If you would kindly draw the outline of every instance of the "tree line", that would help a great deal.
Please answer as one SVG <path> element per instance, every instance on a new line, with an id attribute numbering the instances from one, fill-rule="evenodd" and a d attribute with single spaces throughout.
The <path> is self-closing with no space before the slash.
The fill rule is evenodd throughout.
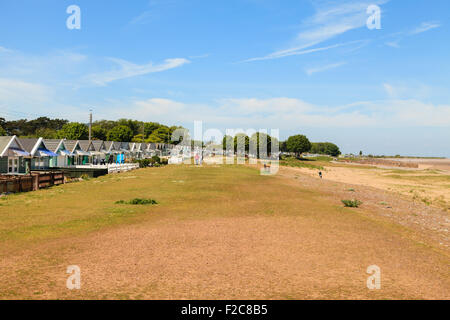
<path id="1" fill-rule="evenodd" d="M 249 137 L 249 136 L 243 133 L 238 133 L 234 137 L 228 136 L 223 137 L 223 150 L 234 150 L 234 152 L 239 152 L 238 146 L 244 146 L 245 152 L 249 152 L 251 142 L 257 148 L 258 158 L 259 156 L 259 149 L 260 143 L 267 144 L 267 150 L 268 154 L 271 154 L 272 149 L 272 145 L 275 141 L 279 143 L 279 151 L 282 152 L 293 153 L 298 157 L 303 153 L 309 152 L 309 153 L 333 156 L 338 156 L 342 153 L 336 144 L 328 142 L 310 142 L 308 138 L 304 135 L 297 135 L 291 136 L 285 141 L 279 141 L 275 138 L 263 133 L 255 133 Z"/>
<path id="2" fill-rule="evenodd" d="M 170 143 L 172 134 L 176 129 L 183 128 L 176 126 L 168 126 L 154 122 L 148 122 L 126 119 L 120 119 L 116 121 L 102 120 L 93 122 L 92 127 L 92 139 L 97 140 L 112 141 L 135 142 L 160 143 Z M 60 139 L 65 138 L 69 140 L 87 140 L 89 137 L 89 130 L 87 124 L 60 119 L 52 119 L 45 117 L 42 117 L 32 120 L 23 119 L 10 121 L 0 118 L 0 135 L 15 135 L 24 138 L 31 138 L 42 137 L 46 139 Z"/>
<path id="3" fill-rule="evenodd" d="M 156 122 L 148 122 L 126 119 L 120 119 L 115 121 L 109 120 L 102 120 L 93 122 L 92 127 L 92 139 L 97 140 L 112 141 L 135 142 L 158 143 L 170 143 L 177 144 L 178 142 L 171 142 L 172 133 L 178 129 L 187 130 L 179 126 L 168 126 L 160 124 Z M 69 140 L 87 140 L 89 136 L 88 125 L 83 123 L 73 122 L 61 119 L 52 119 L 45 117 L 41 117 L 33 120 L 28 120 L 24 119 L 11 121 L 7 121 L 3 118 L 0 118 L 0 135 L 14 135 L 25 138 L 28 137 L 42 137 L 46 139 L 60 139 L 65 138 Z M 249 152 L 251 142 L 256 148 L 257 155 L 259 158 L 259 144 L 267 144 L 267 153 L 271 154 L 273 143 L 279 142 L 279 151 L 293 153 L 299 156 L 303 153 L 307 152 L 333 156 L 337 156 L 341 154 L 338 146 L 329 142 L 323 142 L 311 143 L 305 135 L 295 135 L 291 136 L 285 141 L 279 141 L 275 138 L 267 134 L 257 132 L 250 136 L 240 132 L 233 137 L 227 135 L 223 137 L 223 150 L 234 150 L 234 152 L 239 152 L 238 148 L 239 144 L 244 146 L 245 152 Z"/>

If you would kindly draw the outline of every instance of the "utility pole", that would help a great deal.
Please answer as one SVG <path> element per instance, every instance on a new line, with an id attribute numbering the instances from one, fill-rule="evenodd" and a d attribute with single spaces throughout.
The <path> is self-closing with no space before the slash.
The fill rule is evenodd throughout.
<path id="1" fill-rule="evenodd" d="M 91 142 L 92 138 L 92 109 L 90 109 L 89 124 L 89 142 Z"/>

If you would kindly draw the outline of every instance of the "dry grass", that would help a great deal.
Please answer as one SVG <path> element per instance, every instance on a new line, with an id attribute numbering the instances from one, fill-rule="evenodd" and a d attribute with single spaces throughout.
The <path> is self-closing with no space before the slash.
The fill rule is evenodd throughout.
<path id="1" fill-rule="evenodd" d="M 279 175 L 275 177 L 260 176 L 254 168 L 238 166 L 202 167 L 169 166 L 162 168 L 150 168 L 11 197 L 0 205 L 0 298 L 43 299 L 129 299 L 171 299 L 175 298 L 206 299 L 224 298 L 237 299 L 340 299 L 363 298 L 388 299 L 449 298 L 448 254 L 412 239 L 405 228 L 368 215 L 365 208 L 355 209 L 347 208 L 319 190 L 306 188 L 296 180 Z M 82 291 L 70 291 L 65 288 L 67 265 L 80 265 L 82 272 Z M 372 292 L 366 288 L 366 268 L 374 263 L 382 269 L 382 290 Z M 116 206 L 114 201 L 133 198 L 152 198 L 159 202 L 157 206 Z"/>

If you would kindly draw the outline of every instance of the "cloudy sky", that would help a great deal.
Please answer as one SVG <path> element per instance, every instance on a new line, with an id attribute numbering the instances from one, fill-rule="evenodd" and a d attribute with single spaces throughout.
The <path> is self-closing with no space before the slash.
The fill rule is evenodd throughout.
<path id="1" fill-rule="evenodd" d="M 60 0 L 1 0 L 0 5 L 0 117 L 11 119 L 47 116 L 86 122 L 89 109 L 94 109 L 94 119 L 130 118 L 192 128 L 194 121 L 203 121 L 205 128 L 232 129 L 279 129 L 281 139 L 295 133 L 305 133 L 312 141 L 331 141 L 337 143 L 344 152 L 433 156 L 450 156 L 450 35 L 449 22 L 450 2 L 446 0 L 392 0 L 344 1 L 310 0 L 135 0 L 131 1 L 79 0 L 64 1 Z M 71 4 L 81 8 L 81 29 L 67 29 L 66 20 L 70 15 L 66 11 Z M 366 11 L 373 4 L 381 8 L 381 29 L 369 29 L 366 23 L 370 15 Z"/>

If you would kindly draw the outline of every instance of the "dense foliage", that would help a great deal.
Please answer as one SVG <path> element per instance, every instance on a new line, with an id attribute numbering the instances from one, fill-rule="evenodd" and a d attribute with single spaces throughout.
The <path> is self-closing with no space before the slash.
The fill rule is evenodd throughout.
<path id="1" fill-rule="evenodd" d="M 288 138 L 286 142 L 286 150 L 289 152 L 294 153 L 299 156 L 303 153 L 311 150 L 311 144 L 307 137 L 303 135 L 296 135 Z"/>
<path id="2" fill-rule="evenodd" d="M 3 130 L 0 129 L 0 134 L 5 131 L 4 135 L 16 135 L 22 137 L 34 137 L 43 134 L 51 137 L 49 138 L 55 138 L 57 134 L 57 131 L 61 130 L 64 125 L 68 123 L 68 120 L 56 119 L 50 119 L 46 117 L 42 117 L 32 120 L 21 119 L 21 120 L 6 121 L 4 118 L 0 118 L 0 126 Z"/>
<path id="3" fill-rule="evenodd" d="M 310 152 L 316 154 L 320 154 L 329 155 L 335 157 L 339 156 L 341 153 L 338 146 L 332 143 L 328 142 L 320 142 L 318 143 L 312 143 L 312 146 Z"/>
<path id="4" fill-rule="evenodd" d="M 65 138 L 69 140 L 84 140 L 88 139 L 88 129 L 86 125 L 79 123 L 73 122 L 75 123 L 68 123 L 63 126 L 61 130 L 57 132 L 58 138 L 64 139 Z"/>
<path id="5" fill-rule="evenodd" d="M 234 152 L 240 152 L 244 150 L 238 150 L 238 145 L 240 147 L 244 146 L 245 150 L 245 152 L 249 152 L 251 144 L 256 150 L 258 159 L 261 156 L 265 157 L 271 154 L 272 148 L 272 143 L 276 143 L 277 139 L 268 135 L 269 134 L 257 132 L 250 137 L 243 133 L 239 133 L 232 137 L 228 135 L 224 136 L 222 144 L 224 150 L 234 150 Z M 264 151 L 266 145 L 267 155 L 260 155 L 260 147 Z"/>
<path id="6" fill-rule="evenodd" d="M 183 127 L 171 126 L 171 127 L 154 122 L 148 122 L 126 119 L 120 119 L 116 121 L 102 120 L 93 122 L 92 129 L 92 138 L 98 140 L 110 140 L 128 142 L 169 143 L 177 144 L 178 142 L 171 142 L 172 133 L 177 129 Z M 21 120 L 6 121 L 4 118 L 0 118 L 0 135 L 16 135 L 20 137 L 42 137 L 47 139 L 60 138 L 84 140 L 88 138 L 88 125 L 83 123 L 71 122 L 67 120 L 57 119 L 50 119 L 46 117 L 42 117 L 34 120 L 21 119 Z"/>
<path id="7" fill-rule="evenodd" d="M 161 158 L 157 156 L 153 156 L 152 158 L 148 159 L 137 159 L 133 161 L 136 163 L 138 163 L 140 168 L 153 167 L 158 167 L 163 166 L 168 164 L 168 160 L 166 159 L 161 159 Z"/>

